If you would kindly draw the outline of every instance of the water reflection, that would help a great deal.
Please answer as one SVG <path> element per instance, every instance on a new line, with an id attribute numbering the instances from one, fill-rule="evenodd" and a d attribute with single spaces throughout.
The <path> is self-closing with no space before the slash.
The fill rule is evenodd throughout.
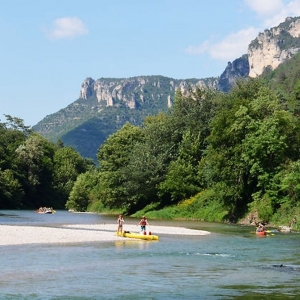
<path id="1" fill-rule="evenodd" d="M 115 243 L 116 249 L 120 250 L 127 249 L 132 249 L 145 250 L 149 249 L 149 243 L 154 243 L 159 241 L 147 241 L 129 240 L 124 240 L 122 241 L 116 241 Z"/>
<path id="2" fill-rule="evenodd" d="M 274 265 L 268 266 L 264 266 L 261 268 L 268 269 L 273 269 L 278 271 L 287 272 L 300 272 L 300 266 L 294 265 L 275 264 Z"/>

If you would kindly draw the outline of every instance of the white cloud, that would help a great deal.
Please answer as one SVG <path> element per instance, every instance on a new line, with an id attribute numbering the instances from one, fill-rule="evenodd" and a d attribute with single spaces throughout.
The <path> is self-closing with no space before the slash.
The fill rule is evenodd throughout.
<path id="1" fill-rule="evenodd" d="M 247 49 L 249 44 L 257 35 L 257 30 L 251 26 L 250 28 L 241 30 L 235 33 L 229 35 L 225 38 L 219 42 L 215 42 L 205 41 L 202 45 L 198 46 L 189 46 L 186 50 L 187 53 L 197 55 L 207 53 L 214 59 L 222 60 L 228 62 L 240 57 L 244 54 L 247 54 Z"/>
<path id="2" fill-rule="evenodd" d="M 208 52 L 211 46 L 209 41 L 205 41 L 202 45 L 198 46 L 192 46 L 192 45 L 187 48 L 186 51 L 189 54 L 196 55 L 201 54 L 205 52 Z"/>
<path id="3" fill-rule="evenodd" d="M 288 17 L 300 16 L 300 0 L 244 0 L 245 5 L 251 9 L 256 14 L 260 24 L 258 28 L 251 27 L 237 31 L 237 32 L 229 34 L 228 36 L 217 42 L 215 41 L 206 41 L 200 45 L 196 46 L 190 46 L 186 49 L 186 53 L 193 55 L 200 55 L 206 53 L 208 53 L 211 58 L 226 61 L 231 61 L 247 53 L 248 46 L 252 40 L 256 38 L 261 31 L 278 25 Z"/>
<path id="4" fill-rule="evenodd" d="M 278 13 L 284 6 L 282 0 L 244 0 L 245 4 L 257 14 L 257 15 L 262 16 L 269 16 L 275 13 Z"/>
<path id="5" fill-rule="evenodd" d="M 209 51 L 211 58 L 218 59 L 228 61 L 238 58 L 243 54 L 247 54 L 248 46 L 253 39 L 257 36 L 257 30 L 252 27 L 245 29 L 243 29 L 235 33 L 231 34 L 221 41 L 213 45 L 212 46 Z"/>
<path id="6" fill-rule="evenodd" d="M 63 18 L 60 18 L 53 21 L 51 29 L 47 31 L 47 34 L 49 38 L 54 39 L 58 39 L 73 38 L 77 36 L 83 35 L 88 33 L 88 31 L 86 27 L 82 21 L 79 18 L 75 17 L 67 17 Z"/>
<path id="7" fill-rule="evenodd" d="M 286 17 L 294 17 L 300 15 L 300 0 L 263 0 L 265 1 L 259 0 L 244 0 L 244 3 L 252 10 L 257 14 L 257 16 L 261 21 L 261 25 L 262 29 L 270 28 L 278 25 L 286 19 Z"/>

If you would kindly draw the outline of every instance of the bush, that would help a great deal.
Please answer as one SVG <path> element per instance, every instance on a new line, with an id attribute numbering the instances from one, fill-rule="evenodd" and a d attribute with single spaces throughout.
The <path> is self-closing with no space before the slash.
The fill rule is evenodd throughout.
<path id="1" fill-rule="evenodd" d="M 212 190 L 206 190 L 199 193 L 195 196 L 183 201 L 176 205 L 163 208 L 164 209 L 156 210 L 154 206 L 152 210 L 148 207 L 134 215 L 137 217 L 141 214 L 146 214 L 148 218 L 155 219 L 189 219 L 205 221 L 216 222 L 226 221 L 226 218 L 228 214 L 228 210 L 216 198 L 216 193 Z"/>
<path id="2" fill-rule="evenodd" d="M 250 212 L 258 211 L 258 217 L 261 222 L 264 222 L 269 223 L 270 220 L 273 214 L 273 210 L 272 203 L 269 197 L 265 196 L 262 198 L 255 198 L 255 194 L 254 196 L 255 200 L 249 204 L 249 208 Z"/>

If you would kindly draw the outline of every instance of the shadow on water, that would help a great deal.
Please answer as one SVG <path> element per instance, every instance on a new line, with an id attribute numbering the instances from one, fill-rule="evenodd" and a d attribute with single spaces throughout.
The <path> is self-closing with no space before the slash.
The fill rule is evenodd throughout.
<path id="1" fill-rule="evenodd" d="M 297 274 L 300 270 L 300 265 L 291 265 L 275 264 L 273 265 L 265 265 L 260 267 L 261 270 L 269 272 L 275 271 L 276 272 L 282 272 L 286 273 L 286 277 L 274 277 L 274 281 L 270 282 L 262 276 L 259 274 L 259 270 L 257 270 L 258 276 L 261 276 L 261 280 L 256 285 L 250 284 L 231 284 L 222 286 L 222 291 L 236 291 L 238 295 L 230 295 L 223 297 L 226 292 L 221 295 L 215 295 L 221 298 L 219 299 L 242 300 L 274 300 L 281 299 L 279 300 L 292 299 L 300 299 L 300 294 L 298 286 L 294 283 L 298 282 L 298 274 Z M 283 282 L 278 284 L 278 278 L 283 278 L 279 281 Z"/>
<path id="2" fill-rule="evenodd" d="M 295 283 L 299 279 L 290 280 L 288 275 L 296 272 L 300 272 L 300 266 L 296 265 L 291 265 L 276 264 L 272 265 L 268 265 L 259 267 L 263 270 L 266 271 L 287 272 L 286 282 L 279 284 L 275 281 L 270 283 L 264 281 L 264 277 L 262 277 L 261 282 L 256 285 L 247 284 L 237 285 L 232 285 L 221 286 L 225 290 L 233 290 L 238 291 L 238 295 L 232 295 L 225 299 L 240 300 L 274 300 L 278 299 L 282 300 L 287 299 L 300 299 L 299 287 L 295 287 Z"/>
<path id="3" fill-rule="evenodd" d="M 287 265 L 279 264 L 281 265 L 276 264 L 278 265 L 265 266 L 261 267 L 264 269 L 270 269 L 282 272 L 300 272 L 300 266 L 292 265 Z"/>
<path id="4" fill-rule="evenodd" d="M 250 290 L 249 292 L 241 293 L 241 295 L 239 295 L 229 296 L 225 298 L 221 296 L 220 295 L 220 299 L 235 300 L 281 300 L 296 299 L 300 299 L 295 297 L 293 294 L 289 295 L 284 293 L 276 292 L 268 292 L 267 289 L 263 292 L 255 292 L 255 290 L 259 287 L 255 286 L 244 286 L 246 287 L 240 286 L 233 286 L 229 288 L 232 288 L 241 291 L 245 289 L 246 290 Z M 280 285 L 276 288 L 281 289 Z M 272 289 L 274 288 L 273 286 Z"/>
<path id="5" fill-rule="evenodd" d="M 12 219 L 22 219 L 22 218 L 19 214 L 13 213 L 1 213 L 0 211 L 0 218 L 4 219 L 8 219 L 9 221 L 10 217 Z"/>

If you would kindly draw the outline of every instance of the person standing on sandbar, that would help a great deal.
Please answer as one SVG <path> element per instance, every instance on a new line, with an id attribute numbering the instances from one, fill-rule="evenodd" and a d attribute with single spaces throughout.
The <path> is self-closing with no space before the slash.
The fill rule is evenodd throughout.
<path id="1" fill-rule="evenodd" d="M 117 235 L 120 233 L 121 235 L 123 231 L 123 226 L 124 220 L 122 214 L 120 214 L 117 221 L 118 224 Z"/>
<path id="2" fill-rule="evenodd" d="M 146 225 L 150 225 L 149 224 L 145 216 L 144 215 L 139 223 L 140 227 L 141 225 L 141 232 L 144 232 L 145 234 L 146 230 Z"/>

